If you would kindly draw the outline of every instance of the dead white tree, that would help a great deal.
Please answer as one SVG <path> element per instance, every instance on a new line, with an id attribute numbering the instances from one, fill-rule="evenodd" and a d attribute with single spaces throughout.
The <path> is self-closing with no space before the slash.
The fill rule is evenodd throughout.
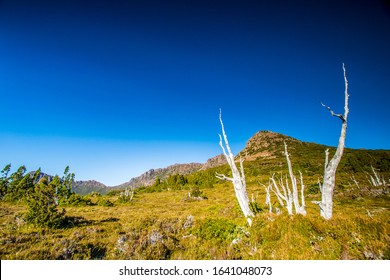
<path id="1" fill-rule="evenodd" d="M 299 199 L 297 183 L 297 180 L 294 174 L 293 174 L 291 161 L 290 161 L 286 143 L 284 143 L 286 160 L 287 161 L 290 178 L 292 186 L 292 197 L 295 210 L 296 213 L 299 214 L 306 215 L 305 204 L 304 194 L 304 190 L 305 186 L 304 186 L 302 173 L 299 171 L 300 175 L 301 193 L 301 203 L 300 205 Z"/>
<path id="2" fill-rule="evenodd" d="M 347 120 L 349 111 L 348 102 L 349 95 L 348 92 L 348 81 L 347 79 L 345 65 L 342 65 L 343 70 L 345 85 L 345 96 L 344 111 L 344 115 L 340 114 L 336 114 L 331 108 L 327 106 L 322 103 L 321 104 L 330 111 L 331 115 L 339 118 L 342 122 L 341 130 L 338 145 L 336 151 L 332 159 L 329 161 L 329 152 L 328 148 L 325 152 L 325 161 L 323 183 L 319 185 L 321 193 L 321 201 L 313 203 L 318 204 L 320 208 L 320 212 L 321 216 L 327 220 L 332 219 L 333 203 L 333 195 L 335 186 L 336 176 L 336 171 L 342 157 L 345 145 L 346 134 L 347 128 Z"/>
<path id="3" fill-rule="evenodd" d="M 377 187 L 380 186 L 384 186 L 386 185 L 386 181 L 385 181 L 384 177 L 380 178 L 378 174 L 375 170 L 371 164 L 372 174 L 372 175 L 367 172 L 366 173 L 368 174 L 369 178 L 368 180 L 371 186 Z"/>
<path id="4" fill-rule="evenodd" d="M 236 167 L 234 156 L 229 145 L 227 135 L 226 135 L 222 118 L 221 109 L 220 111 L 219 117 L 222 130 L 223 140 L 221 135 L 219 134 L 220 141 L 219 144 L 222 149 L 224 155 L 231 169 L 232 173 L 232 178 L 225 176 L 226 175 L 216 173 L 216 178 L 223 180 L 231 181 L 233 184 L 236 196 L 240 207 L 250 227 L 252 223 L 252 218 L 254 215 L 250 208 L 249 198 L 246 189 L 246 183 L 243 165 L 243 160 L 240 156 L 240 170 Z M 224 145 L 225 143 L 226 149 L 225 149 Z"/>
<path id="5" fill-rule="evenodd" d="M 358 182 L 353 174 L 352 173 L 351 178 L 352 180 L 358 189 L 360 189 L 359 183 Z"/>
<path id="6" fill-rule="evenodd" d="M 284 207 L 285 205 L 289 215 L 293 215 L 293 197 L 291 193 L 291 191 L 288 185 L 288 181 L 286 177 L 286 182 L 287 188 L 285 185 L 283 181 L 283 175 L 281 175 L 281 177 L 279 181 L 280 188 L 279 188 L 278 184 L 275 179 L 273 173 L 273 175 L 270 179 L 272 183 L 271 191 L 272 189 L 272 191 L 276 196 L 281 206 Z M 279 190 L 282 189 L 283 193 Z"/>
<path id="7" fill-rule="evenodd" d="M 128 186 L 130 187 L 126 187 L 124 191 L 120 193 L 120 198 L 127 202 L 131 202 L 133 199 L 135 190 L 135 186 Z"/>
<path id="8" fill-rule="evenodd" d="M 267 204 L 269 208 L 269 212 L 272 213 L 272 209 L 271 196 L 271 192 L 270 194 L 272 187 L 270 183 L 268 186 L 266 186 L 263 184 L 264 187 L 266 192 L 266 202 L 265 200 L 266 206 Z"/>
<path id="9" fill-rule="evenodd" d="M 286 185 L 284 183 L 283 177 L 282 175 L 279 181 L 280 189 L 274 177 L 274 175 L 270 178 L 272 190 L 278 199 L 283 208 L 285 203 L 289 215 L 293 215 L 293 206 L 296 214 L 306 215 L 304 193 L 304 186 L 302 173 L 300 171 L 301 197 L 301 204 L 299 201 L 299 196 L 298 191 L 297 180 L 294 174 L 292 169 L 292 165 L 290 160 L 286 143 L 284 143 L 285 153 L 286 159 L 288 166 L 289 173 L 291 185 L 291 189 L 290 190 L 289 183 L 288 179 L 286 175 L 285 181 Z M 283 193 L 279 190 L 282 189 Z"/>

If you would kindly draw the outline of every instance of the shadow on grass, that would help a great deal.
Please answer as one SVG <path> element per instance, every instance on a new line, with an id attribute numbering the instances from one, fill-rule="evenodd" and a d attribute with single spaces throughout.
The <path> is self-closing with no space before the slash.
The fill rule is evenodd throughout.
<path id="1" fill-rule="evenodd" d="M 105 255 L 106 255 L 107 249 L 104 247 L 97 245 L 95 245 L 90 243 L 89 242 L 88 247 L 90 251 L 90 259 L 95 260 L 100 260 L 104 259 Z"/>
<path id="2" fill-rule="evenodd" d="M 77 216 L 66 216 L 63 223 L 63 228 L 71 228 L 87 226 L 94 225 L 102 223 L 116 222 L 119 221 L 119 220 L 120 219 L 111 217 L 99 221 L 93 220 L 88 220 L 83 217 Z"/>
<path id="3" fill-rule="evenodd" d="M 66 216 L 64 220 L 64 228 L 69 228 L 80 227 L 90 225 L 94 224 L 93 223 L 93 221 L 86 220 L 86 219 L 82 217 L 72 216 Z"/>
<path id="4" fill-rule="evenodd" d="M 100 221 L 100 223 L 115 222 L 120 220 L 117 218 L 109 217 L 111 218 L 104 219 Z"/>

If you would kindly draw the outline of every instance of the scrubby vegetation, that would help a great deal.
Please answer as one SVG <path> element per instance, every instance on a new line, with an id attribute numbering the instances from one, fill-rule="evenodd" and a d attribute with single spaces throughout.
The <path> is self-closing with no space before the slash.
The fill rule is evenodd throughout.
<path id="1" fill-rule="evenodd" d="M 71 183 L 74 177 L 67 168 L 63 177 L 42 177 L 41 172 L 26 173 L 26 169 L 21 167 L 11 174 L 10 165 L 4 168 L 0 176 L 0 258 L 5 259 L 390 259 L 390 226 L 389 222 L 390 190 L 390 151 L 348 150 L 340 165 L 334 200 L 334 216 L 329 222 L 320 217 L 317 206 L 309 201 L 318 200 L 320 195 L 317 182 L 323 168 L 323 146 L 307 143 L 295 143 L 290 139 L 289 151 L 294 164 L 294 172 L 302 171 L 304 177 L 307 215 L 288 215 L 276 198 L 272 199 L 273 206 L 282 209 L 282 214 L 269 213 L 265 189 L 261 184 L 266 184 L 271 174 L 287 174 L 287 167 L 282 153 L 283 145 L 279 140 L 266 149 L 275 151 L 266 157 L 244 161 L 248 192 L 251 202 L 251 209 L 255 214 L 251 228 L 247 224 L 236 201 L 234 190 L 231 185 L 215 178 L 215 172 L 229 174 L 229 167 L 224 165 L 185 175 L 171 175 L 165 180 L 158 179 L 153 185 L 135 189 L 130 200 L 124 199 L 124 190 L 113 190 L 104 195 L 93 193 L 83 196 L 73 193 Z M 374 169 L 384 184 L 374 185 L 369 181 Z M 257 146 L 247 157 L 256 156 L 260 150 Z"/>
<path id="2" fill-rule="evenodd" d="M 1 259 L 389 259 L 389 197 L 384 195 L 351 199 L 339 195 L 335 207 L 336 216 L 330 221 L 326 221 L 321 218 L 315 205 L 308 205 L 308 215 L 304 217 L 300 215 L 289 216 L 285 213 L 274 215 L 264 211 L 259 212 L 254 219 L 252 227 L 248 227 L 234 199 L 233 190 L 226 184 L 217 184 L 213 189 L 204 189 L 209 199 L 187 203 L 182 199 L 188 194 L 187 190 L 166 191 L 155 193 L 139 193 L 131 204 L 116 204 L 112 207 L 96 206 L 65 206 L 69 226 L 57 229 L 29 224 L 24 215 L 27 209 L 26 205 L 7 202 L 1 202 L 0 214 L 1 232 L 0 240 L 1 248 Z M 258 192 L 258 198 L 263 197 L 258 187 L 252 186 L 250 191 Z M 110 200 L 119 198 L 111 196 Z M 265 207 L 260 198 L 259 203 Z"/>

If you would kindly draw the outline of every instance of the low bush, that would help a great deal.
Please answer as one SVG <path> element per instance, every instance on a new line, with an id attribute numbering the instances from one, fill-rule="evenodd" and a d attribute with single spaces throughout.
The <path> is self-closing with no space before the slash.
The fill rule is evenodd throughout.
<path id="1" fill-rule="evenodd" d="M 55 196 L 56 189 L 48 183 L 47 178 L 42 178 L 39 183 L 34 186 L 34 191 L 27 197 L 27 201 L 28 211 L 25 217 L 26 221 L 35 225 L 44 227 L 55 228 L 60 228 L 64 225 L 65 221 L 65 210 L 63 209 L 60 211 L 57 207 L 57 202 Z"/>

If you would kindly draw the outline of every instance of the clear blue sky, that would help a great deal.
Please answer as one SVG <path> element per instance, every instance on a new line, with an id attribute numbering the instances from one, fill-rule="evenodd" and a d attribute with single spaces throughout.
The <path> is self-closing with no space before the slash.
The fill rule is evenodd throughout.
<path id="1" fill-rule="evenodd" d="M 218 115 L 221 107 L 227 133 L 234 152 L 238 153 L 257 130 L 272 130 L 306 141 L 336 146 L 341 122 L 320 105 L 320 100 L 341 114 L 344 100 L 343 61 L 346 65 L 350 88 L 350 116 L 346 145 L 351 148 L 390 149 L 390 69 L 390 10 L 384 1 L 367 0 L 341 1 L 272 1 L 220 0 L 135 1 L 104 0 L 85 1 L 65 0 L 40 1 L 2 0 L 0 6 L 0 167 L 10 162 L 14 169 L 23 164 L 31 171 L 41 167 L 43 172 L 60 175 L 68 164 L 78 180 L 95 179 L 109 185 L 121 184 L 151 168 L 163 167 L 174 163 L 203 162 L 221 152 L 218 143 L 220 129 Z"/>

